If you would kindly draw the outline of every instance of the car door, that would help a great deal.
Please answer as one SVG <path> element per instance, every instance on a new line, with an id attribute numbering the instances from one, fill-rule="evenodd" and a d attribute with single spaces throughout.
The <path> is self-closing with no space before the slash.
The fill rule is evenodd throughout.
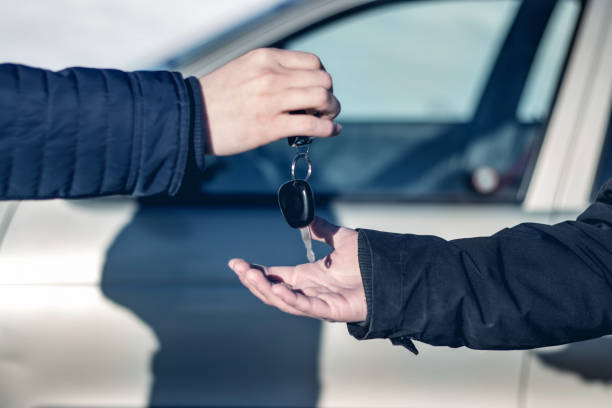
<path id="1" fill-rule="evenodd" d="M 568 60 L 583 11 L 582 1 L 495 1 L 432 1 L 358 2 L 268 43 L 256 43 L 317 53 L 334 79 L 334 90 L 344 106 L 340 119 L 344 129 L 342 137 L 314 143 L 310 151 L 314 169 L 311 181 L 316 194 L 330 204 L 333 217 L 342 225 L 399 232 L 439 235 L 447 239 L 485 235 L 522 222 L 551 222 L 554 196 L 543 192 L 556 189 L 561 180 L 559 172 L 539 170 L 542 141 L 550 139 L 559 145 L 554 152 L 563 156 L 570 147 L 565 141 L 568 136 L 549 126 L 563 90 L 577 81 L 564 76 Z M 423 356 L 418 359 L 402 349 L 380 341 L 355 343 L 342 325 L 323 323 L 320 357 L 321 392 L 319 402 L 322 406 L 415 405 L 515 406 L 525 400 L 524 374 L 528 356 L 521 352 L 490 352 L 436 348 L 420 345 Z M 217 160 L 202 190 L 211 195 L 257 191 L 273 195 L 290 161 L 291 152 L 283 142 L 234 158 Z M 235 181 L 241 173 L 250 175 L 243 183 Z M 535 168 L 538 183 L 531 185 Z M 206 64 L 192 63 L 189 70 Z"/>
<path id="2" fill-rule="evenodd" d="M 552 152 L 553 142 L 543 149 L 544 157 L 539 165 L 541 174 L 547 171 L 556 171 L 563 175 L 551 202 L 553 209 L 552 222 L 558 222 L 574 218 L 596 195 L 603 184 L 612 177 L 612 70 L 612 31 L 610 23 L 612 19 L 612 5 L 609 1 L 590 4 L 589 12 L 592 16 L 591 24 L 582 31 L 577 41 L 585 43 L 567 74 L 575 78 L 576 90 L 563 96 L 550 126 L 556 127 L 572 137 L 565 143 L 572 143 L 573 147 L 565 152 L 566 156 L 560 156 L 560 152 Z M 608 407 L 612 398 L 612 363 L 609 358 L 612 339 L 608 336 L 597 339 L 527 352 L 526 358 L 524 406 L 568 406 L 587 405 L 591 407 Z M 579 120 L 571 121 L 572 115 Z M 599 56 L 592 59 L 589 54 Z"/>
<path id="3" fill-rule="evenodd" d="M 317 53 L 335 80 L 335 91 L 343 105 L 343 136 L 330 142 L 313 144 L 311 156 L 319 163 L 312 183 L 316 191 L 333 190 L 337 196 L 332 208 L 341 225 L 391 231 L 438 235 L 448 239 L 486 235 L 521 222 L 551 222 L 551 211 L 530 211 L 523 205 L 529 192 L 530 180 L 547 127 L 582 6 L 581 2 L 402 2 L 364 6 L 293 35 L 278 44 L 284 47 Z M 423 356 L 416 358 L 406 351 L 381 342 L 353 342 L 339 325 L 323 324 L 321 362 L 322 390 L 320 404 L 326 406 L 369 404 L 431 406 L 514 406 L 524 400 L 525 389 L 521 380 L 528 358 L 523 352 L 489 352 L 435 348 L 419 344 Z M 555 187 L 560 181 L 557 175 L 550 174 L 545 185 Z"/>

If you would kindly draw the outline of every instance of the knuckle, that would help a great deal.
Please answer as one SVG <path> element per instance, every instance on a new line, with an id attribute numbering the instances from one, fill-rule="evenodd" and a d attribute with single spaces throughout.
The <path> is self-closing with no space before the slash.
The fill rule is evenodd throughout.
<path id="1" fill-rule="evenodd" d="M 247 52 L 244 56 L 245 58 L 253 60 L 257 60 L 258 56 L 260 52 L 260 49 L 255 49 Z"/>
<path id="2" fill-rule="evenodd" d="M 313 91 L 313 95 L 316 103 L 320 105 L 322 105 L 326 104 L 330 102 L 330 95 L 329 91 L 325 88 L 321 87 L 316 87 Z"/>
<path id="3" fill-rule="evenodd" d="M 320 68 L 322 65 L 320 58 L 316 55 L 311 53 L 306 53 L 306 58 L 308 58 L 308 64 L 314 68 Z"/>
<path id="4" fill-rule="evenodd" d="M 321 132 L 323 136 L 331 136 L 334 132 L 334 126 L 332 121 L 330 120 L 321 120 Z"/>
<path id="5" fill-rule="evenodd" d="M 258 85 L 261 90 L 266 90 L 274 87 L 278 83 L 278 78 L 275 72 L 271 69 L 267 68 L 263 68 L 259 73 L 257 80 Z"/>
<path id="6" fill-rule="evenodd" d="M 320 71 L 321 73 L 321 83 L 323 87 L 327 89 L 331 89 L 333 85 L 333 80 L 331 76 L 328 72 L 324 71 Z"/>
<path id="7" fill-rule="evenodd" d="M 300 131 L 305 132 L 303 133 L 311 134 L 316 130 L 317 126 L 317 119 L 311 116 L 306 115 L 301 117 L 297 123 L 297 125 Z"/>
<path id="8" fill-rule="evenodd" d="M 265 64 L 269 62 L 271 59 L 271 54 L 272 54 L 270 50 L 265 48 L 258 48 L 260 49 L 256 49 L 249 52 L 251 58 L 256 62 L 261 64 Z"/>

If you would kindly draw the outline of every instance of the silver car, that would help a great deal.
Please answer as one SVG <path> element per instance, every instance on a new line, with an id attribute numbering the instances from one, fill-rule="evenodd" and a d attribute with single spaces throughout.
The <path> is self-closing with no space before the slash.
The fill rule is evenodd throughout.
<path id="1" fill-rule="evenodd" d="M 263 264 L 294 264 L 306 261 L 298 233 L 286 226 L 275 203 L 276 188 L 288 178 L 293 151 L 284 140 L 235 157 L 208 158 L 205 174 L 190 176 L 178 197 L 0 203 L 0 407 L 282 406 L 369 407 L 542 407 L 609 406 L 612 399 L 612 339 L 605 338 L 541 350 L 501 352 L 440 348 L 419 344 L 419 357 L 384 340 L 358 342 L 349 336 L 345 326 L 286 315 L 262 304 L 247 291 L 225 264 L 236 255 Z M 198 77 L 252 48 L 268 46 L 309 51 L 319 55 L 334 79 L 334 89 L 342 104 L 342 136 L 314 142 L 311 149 L 317 213 L 343 226 L 436 235 L 448 238 L 488 235 L 524 221 L 552 223 L 577 216 L 612 172 L 612 2 L 607 0 L 392 1 L 314 0 L 287 2 L 161 65 Z M 314 250 L 320 258 L 330 249 L 320 244 Z"/>

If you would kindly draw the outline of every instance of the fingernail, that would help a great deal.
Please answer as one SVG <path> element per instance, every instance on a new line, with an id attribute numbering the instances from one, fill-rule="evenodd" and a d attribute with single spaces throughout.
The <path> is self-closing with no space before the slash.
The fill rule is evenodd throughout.
<path id="1" fill-rule="evenodd" d="M 340 123 L 334 122 L 334 132 L 336 135 L 340 133 L 341 133 L 342 129 L 342 125 Z"/>
<path id="2" fill-rule="evenodd" d="M 232 269 L 234 269 L 235 260 L 233 259 L 232 259 L 228 262 L 228 266 Z"/>

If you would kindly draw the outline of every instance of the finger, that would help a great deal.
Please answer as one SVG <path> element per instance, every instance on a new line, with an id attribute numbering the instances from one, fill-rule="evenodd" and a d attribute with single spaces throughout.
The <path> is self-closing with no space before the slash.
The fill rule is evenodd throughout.
<path id="1" fill-rule="evenodd" d="M 274 281 L 282 281 L 294 285 L 293 277 L 295 276 L 293 267 L 267 267 L 258 265 L 258 266 L 266 276 L 271 278 Z M 228 263 L 229 267 L 240 276 L 244 275 L 248 270 L 253 269 L 253 264 L 239 258 L 233 258 Z"/>
<path id="2" fill-rule="evenodd" d="M 246 275 L 247 274 L 242 274 L 244 275 L 238 275 L 239 279 L 244 286 L 252 293 L 263 302 L 266 304 L 269 304 L 268 298 L 257 289 L 251 282 L 247 280 Z"/>
<path id="3" fill-rule="evenodd" d="M 329 304 L 323 300 L 317 297 L 310 297 L 298 292 L 292 291 L 288 287 L 279 286 L 274 288 L 274 291 L 283 302 L 308 316 L 325 320 L 329 320 L 331 313 L 331 308 Z"/>
<path id="4" fill-rule="evenodd" d="M 280 266 L 272 267 L 266 268 L 265 272 L 266 276 L 272 283 L 276 283 L 280 282 L 285 283 L 291 285 L 295 285 L 296 281 L 295 279 L 297 275 L 295 271 L 296 267 Z"/>
<path id="5" fill-rule="evenodd" d="M 242 284 L 254 295 L 265 304 L 267 305 L 271 305 L 271 304 L 267 297 L 262 294 L 255 286 L 248 281 L 247 281 L 246 277 L 243 277 L 239 278 Z"/>
<path id="6" fill-rule="evenodd" d="M 317 286 L 315 286 L 311 287 L 301 288 L 301 292 L 306 296 L 311 297 L 315 296 L 319 296 L 323 293 L 327 293 L 328 289 Z"/>
<path id="7" fill-rule="evenodd" d="M 295 69 L 308 69 L 312 70 L 317 69 L 321 69 L 322 65 L 320 60 L 316 55 L 311 53 L 291 50 L 273 49 L 268 49 L 278 63 L 286 68 Z"/>
<path id="8" fill-rule="evenodd" d="M 284 287 L 286 285 L 281 283 L 273 285 L 264 275 L 259 269 L 250 269 L 246 274 L 246 279 L 249 285 L 249 287 L 253 293 L 258 292 L 265 299 L 267 304 L 274 306 L 283 311 L 295 315 L 304 316 L 305 314 L 282 301 L 272 290 L 272 286 L 280 286 Z"/>
<path id="9" fill-rule="evenodd" d="M 245 259 L 237 258 L 233 258 L 228 262 L 228 266 L 237 274 L 240 276 L 241 275 L 245 273 L 251 268 L 251 264 L 244 260 Z"/>
<path id="10" fill-rule="evenodd" d="M 250 265 L 245 261 L 241 259 L 230 260 L 230 268 L 232 268 L 238 277 L 241 283 L 248 289 L 258 298 L 264 303 L 268 304 L 268 299 L 253 286 L 247 279 L 246 274 L 250 268 Z"/>
<path id="11" fill-rule="evenodd" d="M 247 273 L 252 269 L 257 269 L 252 267 L 256 265 L 250 264 L 243 260 L 238 259 L 230 261 L 230 265 L 234 267 L 233 268 L 242 284 L 246 287 L 257 297 L 264 303 L 269 304 L 269 298 L 260 291 L 257 288 L 247 277 Z M 264 266 L 261 268 L 265 270 Z"/>
<path id="12" fill-rule="evenodd" d="M 332 137 L 338 135 L 342 129 L 341 125 L 327 118 L 319 118 L 313 115 L 293 114 L 281 114 L 274 119 L 272 127 L 277 132 L 273 135 L 278 139 L 293 136 L 328 137 Z"/>
<path id="13" fill-rule="evenodd" d="M 332 76 L 323 70 L 286 69 L 288 70 L 284 70 L 284 81 L 287 87 L 295 88 L 308 87 L 321 87 L 328 90 L 332 89 L 333 85 Z"/>
<path id="14" fill-rule="evenodd" d="M 340 227 L 329 222 L 321 217 L 315 216 L 315 217 L 310 225 L 310 229 L 312 238 L 317 241 L 324 242 L 333 247 L 334 236 L 340 231 Z"/>
<path id="15" fill-rule="evenodd" d="M 229 265 L 237 274 L 242 284 L 246 287 L 258 298 L 266 304 L 274 306 L 287 313 L 304 316 L 304 314 L 281 301 L 271 290 L 272 283 L 267 278 L 264 274 L 268 274 L 275 277 L 289 277 L 293 268 L 287 267 L 275 267 L 271 268 L 261 267 L 261 269 L 253 268 L 251 264 L 242 259 L 231 259 Z M 273 286 L 285 286 L 282 283 Z"/>
<path id="16" fill-rule="evenodd" d="M 279 109 L 285 112 L 304 111 L 312 111 L 317 112 L 322 118 L 332 119 L 338 115 L 340 111 L 340 104 L 337 98 L 326 88 L 318 86 L 310 86 L 312 87 L 290 88 L 275 95 L 275 99 L 278 103 Z"/>

